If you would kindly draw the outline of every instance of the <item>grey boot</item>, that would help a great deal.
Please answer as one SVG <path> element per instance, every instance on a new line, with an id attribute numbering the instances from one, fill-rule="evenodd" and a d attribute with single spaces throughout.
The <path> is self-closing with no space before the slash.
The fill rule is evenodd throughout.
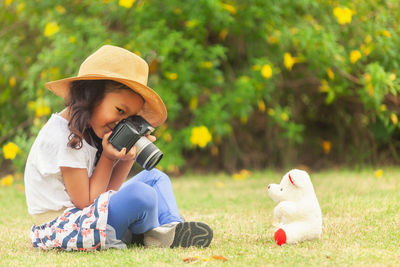
<path id="1" fill-rule="evenodd" d="M 156 228 L 144 233 L 144 246 L 161 247 L 188 247 L 192 246 L 203 247 L 208 247 L 210 244 L 213 237 L 213 232 L 211 228 L 206 224 L 199 222 L 173 222 L 175 223 L 166 224 Z"/>
<path id="2" fill-rule="evenodd" d="M 170 247 L 173 242 L 175 234 L 175 229 L 179 222 L 174 222 L 169 224 L 165 224 L 150 230 L 144 233 L 144 244 L 145 246 L 154 247 Z"/>

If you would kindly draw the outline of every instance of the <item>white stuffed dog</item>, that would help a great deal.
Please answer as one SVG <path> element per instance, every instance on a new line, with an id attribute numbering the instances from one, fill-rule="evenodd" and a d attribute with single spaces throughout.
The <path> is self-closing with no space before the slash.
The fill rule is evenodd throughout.
<path id="1" fill-rule="evenodd" d="M 293 169 L 283 176 L 280 184 L 272 184 L 268 185 L 268 195 L 278 204 L 274 209 L 274 221 L 273 225 L 277 227 L 274 236 L 275 241 L 279 245 L 286 244 L 291 244 L 307 240 L 315 239 L 320 237 L 322 229 L 322 219 L 321 210 L 310 178 L 307 172 L 297 169 Z"/>

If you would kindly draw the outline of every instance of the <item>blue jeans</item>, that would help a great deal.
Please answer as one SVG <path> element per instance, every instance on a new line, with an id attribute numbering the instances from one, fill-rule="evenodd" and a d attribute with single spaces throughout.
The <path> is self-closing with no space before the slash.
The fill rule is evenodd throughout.
<path id="1" fill-rule="evenodd" d="M 141 234 L 156 227 L 173 222 L 181 222 L 182 220 L 179 213 L 169 177 L 164 173 L 156 169 L 149 171 L 143 171 L 133 177 L 123 184 L 119 190 L 110 197 L 108 211 L 108 224 L 112 226 L 115 230 L 117 239 L 121 239 L 128 227 L 133 234 Z"/>

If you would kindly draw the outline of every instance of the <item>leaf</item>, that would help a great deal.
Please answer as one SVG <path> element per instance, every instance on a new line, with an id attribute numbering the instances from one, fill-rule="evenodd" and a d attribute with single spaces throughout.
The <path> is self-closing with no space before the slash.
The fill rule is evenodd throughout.
<path id="1" fill-rule="evenodd" d="M 215 259 L 217 260 L 226 261 L 227 261 L 229 260 L 225 257 L 220 255 L 215 255 L 211 257 Z"/>
<path id="2" fill-rule="evenodd" d="M 224 261 L 224 262 L 229 260 L 225 257 L 220 255 L 214 255 L 214 256 L 207 258 L 202 258 L 197 256 L 193 257 L 188 257 L 183 259 L 184 262 L 187 263 L 196 262 L 194 261 L 202 260 L 203 262 L 207 262 L 211 260 L 217 260 Z"/>
<path id="3" fill-rule="evenodd" d="M 186 264 L 187 263 L 193 262 L 199 260 L 199 257 L 186 257 L 188 258 L 184 258 L 183 260 Z"/>

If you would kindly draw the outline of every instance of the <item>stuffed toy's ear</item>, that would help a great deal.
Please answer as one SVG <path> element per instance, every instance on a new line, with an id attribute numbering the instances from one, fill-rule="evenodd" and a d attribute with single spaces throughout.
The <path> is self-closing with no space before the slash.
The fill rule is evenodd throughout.
<path id="1" fill-rule="evenodd" d="M 296 186 L 297 187 L 301 187 L 305 186 L 306 182 L 308 176 L 307 172 L 300 170 L 296 169 L 292 169 L 294 170 L 289 171 L 287 175 L 288 175 L 288 179 L 292 185 Z"/>
<path id="2" fill-rule="evenodd" d="M 295 186 L 297 185 L 295 184 L 294 181 L 291 176 L 289 172 L 288 174 L 288 177 L 290 182 Z"/>

